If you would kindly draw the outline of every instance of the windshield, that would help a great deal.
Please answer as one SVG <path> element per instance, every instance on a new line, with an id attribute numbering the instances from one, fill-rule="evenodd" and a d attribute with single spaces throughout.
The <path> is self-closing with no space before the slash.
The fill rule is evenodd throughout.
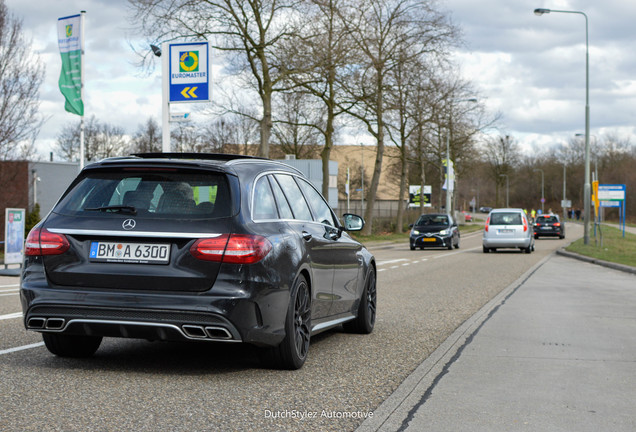
<path id="1" fill-rule="evenodd" d="M 123 213 L 154 218 L 186 217 L 191 218 L 213 218 L 230 216 L 232 208 L 227 180 L 223 174 L 210 172 L 196 173 L 187 173 L 174 170 L 151 170 L 137 170 L 97 172 L 88 172 L 63 199 L 55 209 L 57 213 L 76 216 L 97 215 L 111 213 Z"/>
<path id="2" fill-rule="evenodd" d="M 419 226 L 424 225 L 447 225 L 449 224 L 447 215 L 422 215 L 415 224 Z"/>

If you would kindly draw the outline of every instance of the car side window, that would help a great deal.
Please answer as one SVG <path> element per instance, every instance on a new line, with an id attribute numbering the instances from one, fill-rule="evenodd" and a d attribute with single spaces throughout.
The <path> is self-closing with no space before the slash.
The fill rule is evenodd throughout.
<path id="1" fill-rule="evenodd" d="M 276 180 L 272 175 L 270 179 L 271 186 L 277 203 L 281 219 L 293 219 L 294 215 L 291 208 L 289 203 L 280 186 Z"/>
<path id="2" fill-rule="evenodd" d="M 331 226 L 336 226 L 332 213 L 328 205 L 320 194 L 305 180 L 298 178 L 296 179 L 309 202 L 314 214 L 314 220 Z"/>
<path id="3" fill-rule="evenodd" d="M 290 175 L 277 174 L 275 177 L 278 181 L 293 211 L 295 219 L 308 220 L 313 220 L 311 212 L 307 203 L 299 187 Z"/>
<path id="4" fill-rule="evenodd" d="M 263 176 L 257 182 L 254 191 L 253 201 L 254 205 L 253 212 L 253 219 L 257 220 L 278 219 L 278 214 L 273 194 L 267 177 Z"/>

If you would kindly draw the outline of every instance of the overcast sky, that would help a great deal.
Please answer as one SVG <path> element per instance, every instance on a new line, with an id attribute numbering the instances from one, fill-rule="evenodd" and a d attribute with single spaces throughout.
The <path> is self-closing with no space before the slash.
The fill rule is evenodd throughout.
<path id="1" fill-rule="evenodd" d="M 502 112 L 502 132 L 515 137 L 526 151 L 569 140 L 576 133 L 585 132 L 585 21 L 582 15 L 553 13 L 538 17 L 532 13 L 535 8 L 582 11 L 589 17 L 591 134 L 599 138 L 611 133 L 636 143 L 636 40 L 633 29 L 636 22 L 636 2 L 625 0 L 440 0 L 440 7 L 450 12 L 453 22 L 462 30 L 463 46 L 453 54 L 462 72 L 474 85 L 480 99 L 490 110 Z M 56 35 L 56 19 L 86 10 L 85 115 L 94 115 L 101 121 L 121 126 L 131 135 L 150 115 L 161 120 L 161 80 L 159 67 L 150 75 L 142 74 L 135 64 L 137 58 L 128 44 L 136 39 L 130 29 L 126 0 L 5 0 L 10 11 L 21 18 L 36 50 L 46 64 L 46 78 L 41 90 L 41 110 L 48 119 L 40 133 L 37 147 L 45 158 L 63 125 L 79 120 L 77 116 L 64 111 L 64 101 L 57 85 L 61 64 Z M 184 111 L 189 107 L 182 106 L 173 110 Z"/>

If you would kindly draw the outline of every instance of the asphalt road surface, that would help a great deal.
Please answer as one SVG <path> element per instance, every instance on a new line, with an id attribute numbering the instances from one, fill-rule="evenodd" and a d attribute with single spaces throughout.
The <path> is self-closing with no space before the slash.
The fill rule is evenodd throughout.
<path id="1" fill-rule="evenodd" d="M 0 430 L 5 431 L 154 431 L 158 430 L 183 431 L 353 431 L 399 386 L 402 381 L 461 324 L 501 291 L 547 255 L 582 235 L 582 226 L 569 224 L 566 240 L 542 238 L 536 242 L 536 250 L 532 255 L 510 250 L 487 254 L 482 253 L 481 232 L 462 236 L 460 250 L 438 249 L 409 251 L 408 244 L 376 244 L 369 247 L 378 261 L 378 316 L 374 332 L 370 335 L 352 335 L 335 330 L 313 337 L 308 360 L 300 371 L 275 371 L 261 367 L 254 349 L 248 346 L 204 343 L 168 343 L 106 338 L 94 357 L 87 359 L 63 359 L 51 355 L 43 345 L 39 334 L 23 330 L 18 290 L 19 278 L 0 277 Z"/>

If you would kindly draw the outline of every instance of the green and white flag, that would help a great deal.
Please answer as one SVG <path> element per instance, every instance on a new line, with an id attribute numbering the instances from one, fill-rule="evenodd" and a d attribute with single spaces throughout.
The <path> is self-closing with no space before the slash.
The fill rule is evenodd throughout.
<path id="1" fill-rule="evenodd" d="M 82 116 L 84 115 L 84 105 L 82 99 L 82 45 L 81 24 L 82 16 L 79 14 L 58 19 L 58 41 L 62 62 L 62 67 L 59 82 L 59 87 L 66 100 L 65 105 L 65 110 L 69 112 Z"/>

